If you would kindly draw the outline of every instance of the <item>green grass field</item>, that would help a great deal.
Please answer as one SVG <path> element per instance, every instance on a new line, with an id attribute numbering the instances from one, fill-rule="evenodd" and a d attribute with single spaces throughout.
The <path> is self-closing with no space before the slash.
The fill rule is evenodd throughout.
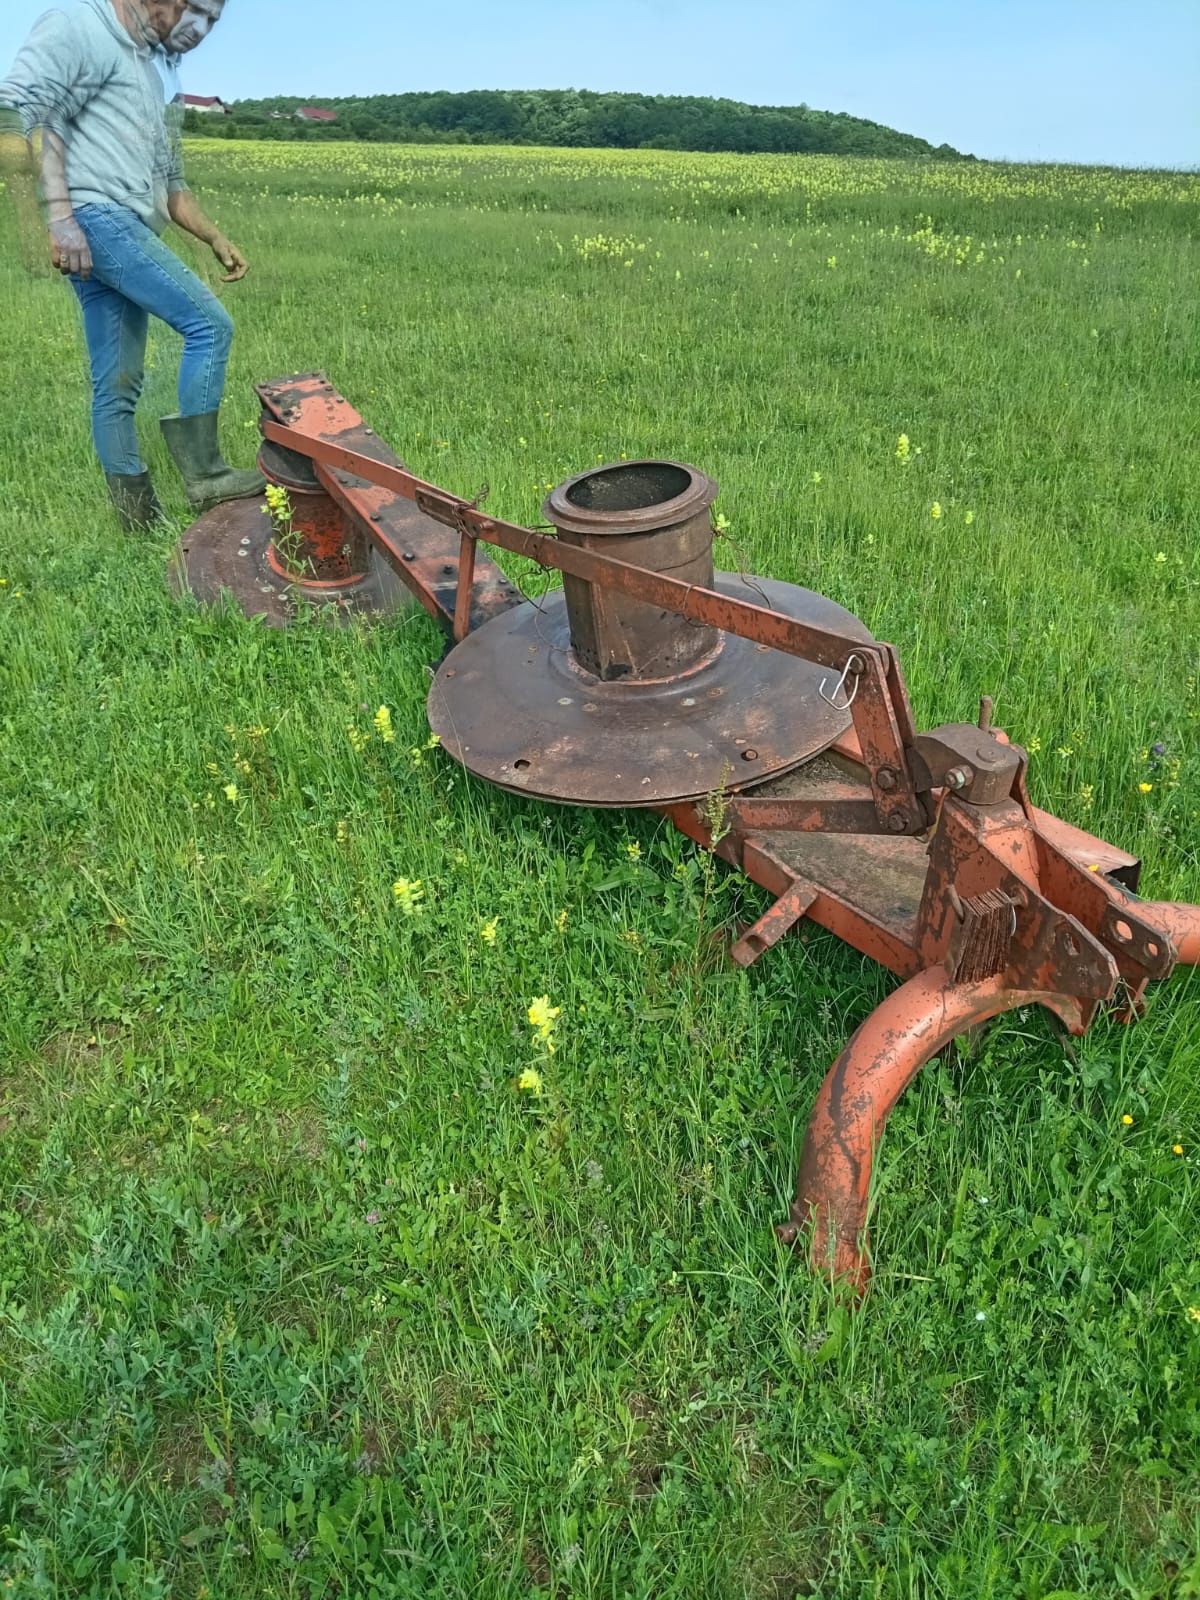
<path id="1" fill-rule="evenodd" d="M 1052 1600 L 1200 1597 L 1200 981 L 1185 973 L 1157 991 L 1140 1028 L 1103 1022 L 1070 1052 L 1040 1013 L 1018 1014 L 928 1068 L 894 1114 L 878 1167 L 874 1292 L 856 1317 L 776 1243 L 811 1102 L 831 1059 L 892 980 L 824 933 L 793 938 L 747 975 L 722 963 L 719 938 L 766 902 L 651 816 L 544 810 L 474 785 L 427 743 L 422 701 L 441 638 L 419 613 L 368 631 L 303 622 L 285 634 L 171 599 L 163 575 L 185 511 L 152 422 L 173 408 L 175 342 L 155 342 L 143 433 L 178 527 L 136 540 L 116 530 L 89 447 L 86 379 L 73 296 L 49 275 L 28 275 L 6 216 L 0 258 L 0 1404 L 0 1592 L 25 1597 L 585 1597 L 589 1600 Z M 602 459 L 668 454 L 716 475 L 730 532 L 718 560 L 822 589 L 899 647 L 922 724 L 973 715 L 982 692 L 1031 751 L 1035 800 L 1143 855 L 1151 894 L 1200 900 L 1197 177 L 792 159 L 212 144 L 191 150 L 194 184 L 255 266 L 226 299 L 239 324 L 225 421 L 232 455 L 256 445 L 253 382 L 320 367 L 415 469 L 515 520 L 537 520 L 549 485 Z M 560 1010 L 551 1055 L 526 1018 L 539 996 Z M 410 916 L 392 888 L 401 877 L 423 886 Z"/>

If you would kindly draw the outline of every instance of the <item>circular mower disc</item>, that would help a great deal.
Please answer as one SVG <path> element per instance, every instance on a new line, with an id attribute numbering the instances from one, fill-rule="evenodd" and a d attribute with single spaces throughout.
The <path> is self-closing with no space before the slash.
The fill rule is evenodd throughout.
<path id="1" fill-rule="evenodd" d="M 595 806 L 650 806 L 701 798 L 715 790 L 744 788 L 802 764 L 834 743 L 851 723 L 850 713 L 834 709 L 818 692 L 823 681 L 837 682 L 828 669 L 730 634 L 718 634 L 718 648 L 695 667 L 672 680 L 603 682 L 582 671 L 571 654 L 564 594 L 556 592 L 539 605 L 523 603 L 468 635 L 443 662 L 429 695 L 429 720 L 447 752 L 474 774 L 506 789 L 549 801 Z M 717 574 L 717 591 L 868 643 L 872 637 L 863 624 L 837 604 L 806 589 L 776 581 Z"/>
<path id="2" fill-rule="evenodd" d="M 267 558 L 273 528 L 262 497 L 224 502 L 201 516 L 184 534 L 171 563 L 170 580 L 175 593 L 190 593 L 201 603 L 214 604 L 227 592 L 246 616 L 262 618 L 269 626 L 289 626 L 301 604 L 336 607 L 342 614 L 377 615 L 411 605 L 410 593 L 372 550 L 367 575 L 358 583 L 342 585 L 296 582 L 277 571 Z"/>

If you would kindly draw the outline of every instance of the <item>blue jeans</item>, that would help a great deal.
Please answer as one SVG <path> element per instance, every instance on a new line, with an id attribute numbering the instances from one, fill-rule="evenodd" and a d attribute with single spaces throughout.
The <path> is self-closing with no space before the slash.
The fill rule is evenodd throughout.
<path id="1" fill-rule="evenodd" d="M 132 476 L 144 471 L 133 415 L 144 383 L 145 355 L 150 314 L 159 318 L 183 336 L 184 348 L 179 377 L 179 415 L 202 415 L 220 408 L 233 332 L 232 319 L 213 293 L 128 209 L 115 205 L 81 205 L 74 214 L 92 249 L 93 274 L 86 282 L 74 276 L 71 281 L 81 304 L 91 367 L 93 396 L 92 415 L 95 446 L 105 473 Z"/>

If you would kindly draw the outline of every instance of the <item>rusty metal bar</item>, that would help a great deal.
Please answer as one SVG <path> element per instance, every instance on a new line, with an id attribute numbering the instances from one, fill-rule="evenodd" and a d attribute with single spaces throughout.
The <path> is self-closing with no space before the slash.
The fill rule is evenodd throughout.
<path id="1" fill-rule="evenodd" d="M 469 531 L 464 528 L 461 534 L 457 580 L 457 589 L 453 625 L 453 636 L 456 642 L 461 642 L 469 633 L 476 557 L 476 541 Z"/>
<path id="2" fill-rule="evenodd" d="M 813 885 L 797 880 L 772 905 L 755 923 L 746 929 L 730 949 L 730 958 L 737 965 L 747 968 L 782 939 L 806 914 L 817 898 L 818 891 Z"/>
<path id="3" fill-rule="evenodd" d="M 345 471 L 417 504 L 426 515 L 460 532 L 467 527 L 475 538 L 546 567 L 623 592 L 697 623 L 703 623 L 842 672 L 850 655 L 889 657 L 882 669 L 885 681 L 891 663 L 888 646 L 871 645 L 794 620 L 780 613 L 592 552 L 567 545 L 557 538 L 487 516 L 467 501 L 429 484 L 405 470 L 264 418 L 260 426 L 265 437 L 328 467 Z"/>

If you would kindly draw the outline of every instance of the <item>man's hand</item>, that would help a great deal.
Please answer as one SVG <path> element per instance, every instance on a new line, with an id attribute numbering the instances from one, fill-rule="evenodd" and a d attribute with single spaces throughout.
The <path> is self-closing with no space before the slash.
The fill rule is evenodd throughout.
<path id="1" fill-rule="evenodd" d="M 211 247 L 215 256 L 226 270 L 226 274 L 221 280 L 225 283 L 232 283 L 242 280 L 249 272 L 249 264 L 239 250 L 222 235 L 218 235 L 212 242 Z"/>
<path id="2" fill-rule="evenodd" d="M 65 276 L 75 275 L 86 281 L 92 275 L 93 261 L 89 243 L 85 233 L 73 216 L 50 221 L 48 226 L 51 258 L 54 268 Z"/>

